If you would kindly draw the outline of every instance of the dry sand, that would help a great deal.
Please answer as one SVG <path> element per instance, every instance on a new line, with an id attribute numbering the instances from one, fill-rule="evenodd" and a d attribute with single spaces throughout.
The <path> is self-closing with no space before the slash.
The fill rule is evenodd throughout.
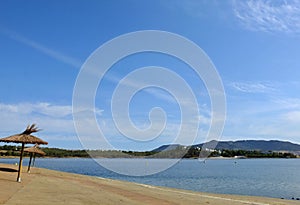
<path id="1" fill-rule="evenodd" d="M 103 204 L 107 205 L 116 204 L 134 204 L 139 205 L 144 204 L 157 205 L 184 204 L 188 205 L 192 204 L 235 205 L 261 205 L 272 204 L 276 205 L 287 204 L 295 204 L 299 205 L 300 201 L 286 200 L 270 198 L 230 195 L 210 194 L 169 188 L 157 187 L 140 184 L 107 179 L 80 175 L 55 171 L 39 168 L 32 168 L 31 173 L 26 173 L 26 167 L 23 167 L 22 180 L 21 184 L 16 182 L 17 173 L 12 171 L 16 170 L 18 166 L 4 164 L 0 164 L 0 204 L 8 204 L 6 205 L 17 204 L 27 205 L 36 204 L 42 205 L 53 204 Z"/>

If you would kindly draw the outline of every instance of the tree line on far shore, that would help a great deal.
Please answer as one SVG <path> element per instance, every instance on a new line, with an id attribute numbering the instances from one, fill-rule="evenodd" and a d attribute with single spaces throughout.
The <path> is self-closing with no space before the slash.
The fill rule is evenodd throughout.
<path id="1" fill-rule="evenodd" d="M 276 152 L 272 151 L 264 152 L 257 150 L 250 150 L 252 151 L 244 150 L 219 150 L 205 151 L 201 152 L 201 149 L 193 147 L 183 148 L 184 147 L 179 147 L 173 150 L 159 151 L 132 151 L 110 150 L 71 150 L 56 148 L 40 148 L 46 153 L 46 157 L 51 157 L 62 158 L 73 157 L 88 158 L 92 157 L 107 158 L 199 158 L 200 154 L 203 156 L 216 157 L 232 157 L 255 158 L 298 158 L 295 154 L 287 152 Z M 21 146 L 3 145 L 5 146 L 0 146 L 0 156 L 19 156 L 20 154 Z M 29 153 L 24 153 L 25 156 L 29 156 Z"/>

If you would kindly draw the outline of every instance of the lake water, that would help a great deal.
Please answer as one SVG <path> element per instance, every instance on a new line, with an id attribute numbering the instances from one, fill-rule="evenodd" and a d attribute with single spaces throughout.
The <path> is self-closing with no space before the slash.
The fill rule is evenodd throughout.
<path id="1" fill-rule="evenodd" d="M 98 165 L 93 159 L 73 158 L 53 159 L 55 158 L 37 158 L 35 166 L 56 170 L 81 174 L 123 180 L 152 185 L 164 186 L 196 191 L 216 193 L 245 195 L 262 196 L 291 199 L 294 198 L 300 198 L 300 159 L 250 159 L 206 160 L 206 163 L 193 159 L 186 159 L 182 160 L 174 166 L 167 170 L 154 175 L 137 177 L 128 176 L 117 174 Z M 110 161 L 114 164 L 125 167 L 130 165 L 138 167 L 142 164 L 151 160 L 157 160 L 162 163 L 166 162 L 171 159 L 99 159 L 102 160 Z M 0 163 L 16 163 L 19 159 L 0 159 Z M 23 165 L 28 165 L 28 159 L 24 159 Z"/>

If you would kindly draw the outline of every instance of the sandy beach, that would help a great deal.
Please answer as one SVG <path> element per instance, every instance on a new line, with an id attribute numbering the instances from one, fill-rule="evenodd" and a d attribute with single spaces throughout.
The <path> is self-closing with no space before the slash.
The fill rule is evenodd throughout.
<path id="1" fill-rule="evenodd" d="M 117 204 L 148 204 L 152 205 L 157 204 L 167 205 L 172 204 L 210 204 L 235 205 L 244 204 L 261 205 L 272 204 L 276 205 L 285 204 L 300 204 L 300 201 L 287 200 L 271 198 L 245 196 L 227 195 L 203 193 L 169 188 L 152 186 L 121 181 L 114 180 L 61 172 L 39 168 L 32 168 L 31 173 L 26 173 L 26 167 L 23 168 L 22 179 L 21 183 L 16 183 L 16 174 L 17 165 L 0 164 L 0 204 L 24 204 L 22 205 L 31 204 L 104 204 L 108 205 Z"/>

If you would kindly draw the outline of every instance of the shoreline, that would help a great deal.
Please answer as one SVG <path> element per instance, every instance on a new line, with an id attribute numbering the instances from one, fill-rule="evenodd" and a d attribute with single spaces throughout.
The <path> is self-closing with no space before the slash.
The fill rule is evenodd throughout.
<path id="1" fill-rule="evenodd" d="M 100 157 L 55 157 L 43 156 L 45 157 L 36 156 L 36 158 L 43 159 L 41 158 L 50 159 L 70 159 L 74 158 L 83 159 L 172 159 L 177 160 L 175 159 L 192 160 L 202 160 L 200 161 L 209 160 L 222 159 L 226 160 L 231 159 L 300 159 L 300 156 L 295 158 L 291 158 L 275 157 L 256 157 L 251 158 L 243 157 L 217 157 L 199 158 L 192 158 L 194 157 L 188 158 L 159 158 L 141 157 Z M 15 159 L 15 158 L 19 159 L 19 156 L 0 156 L 0 159 Z M 30 156 L 23 156 L 23 160 L 25 158 L 30 158 Z"/>
<path id="2" fill-rule="evenodd" d="M 299 204 L 299 201 L 289 200 L 274 198 L 250 196 L 219 194 L 206 193 L 142 184 L 105 178 L 69 173 L 34 167 L 29 175 L 26 171 L 26 166 L 24 166 L 22 174 L 22 183 L 16 183 L 16 172 L 10 172 L 0 171 L 0 185 L 1 189 L 0 196 L 0 204 L 51 204 L 132 204 L 212 204 L 229 205 L 250 204 L 259 205 Z M 16 165 L 0 164 L 0 168 L 16 169 Z"/>

